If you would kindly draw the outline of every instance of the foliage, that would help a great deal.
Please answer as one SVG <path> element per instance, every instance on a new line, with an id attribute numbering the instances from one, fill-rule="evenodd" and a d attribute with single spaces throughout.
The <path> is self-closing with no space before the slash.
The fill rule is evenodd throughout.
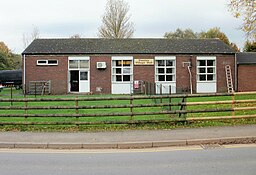
<path id="1" fill-rule="evenodd" d="M 134 32 L 134 26 L 132 22 L 129 22 L 130 19 L 130 15 L 128 15 L 129 7 L 128 3 L 122 0 L 108 0 L 105 11 L 105 13 L 102 19 L 102 24 L 100 28 L 98 30 L 98 36 L 104 38 L 131 38 Z"/>
<path id="2" fill-rule="evenodd" d="M 183 30 L 179 28 L 174 32 L 166 32 L 164 36 L 165 38 L 172 39 L 193 39 L 198 38 L 198 33 L 196 33 L 191 29 L 187 29 Z"/>
<path id="3" fill-rule="evenodd" d="M 243 19 L 243 26 L 240 28 L 245 32 L 246 32 L 248 38 L 253 39 L 251 40 L 256 41 L 256 4 L 255 0 L 229 0 L 229 10 L 233 13 L 234 17 Z"/>
<path id="4" fill-rule="evenodd" d="M 0 70 L 3 70 L 8 69 L 9 66 L 8 63 L 7 59 L 5 58 L 4 54 L 0 53 Z"/>
<path id="5" fill-rule="evenodd" d="M 229 45 L 230 45 L 230 42 L 228 38 L 224 33 L 220 31 L 220 28 L 217 27 L 213 28 L 212 28 L 205 32 L 203 30 L 199 35 L 200 38 L 218 38 L 224 42 L 225 43 Z"/>
<path id="6" fill-rule="evenodd" d="M 80 34 L 75 34 L 70 37 L 72 39 L 77 39 L 81 38 Z"/>
<path id="7" fill-rule="evenodd" d="M 244 50 L 246 52 L 256 52 L 256 42 L 252 42 L 248 41 L 245 43 Z"/>
<path id="8" fill-rule="evenodd" d="M 14 55 L 11 51 L 5 44 L 4 42 L 0 42 L 0 70 L 18 69 L 22 68 L 21 67 L 21 59 L 20 55 L 15 54 Z"/>
<path id="9" fill-rule="evenodd" d="M 165 38 L 172 39 L 193 39 L 210 38 L 218 38 L 228 45 L 236 51 L 239 51 L 239 49 L 235 43 L 231 43 L 225 33 L 222 32 L 217 26 L 206 31 L 202 31 L 198 33 L 193 31 L 192 29 L 187 29 L 183 30 L 178 28 L 175 32 L 166 32 L 164 36 Z"/>

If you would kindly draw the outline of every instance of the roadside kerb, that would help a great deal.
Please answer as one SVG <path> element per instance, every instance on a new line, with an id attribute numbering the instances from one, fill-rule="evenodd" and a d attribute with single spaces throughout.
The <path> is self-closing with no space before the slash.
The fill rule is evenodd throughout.
<path id="1" fill-rule="evenodd" d="M 0 143 L 0 148 L 18 148 L 39 149 L 135 149 L 164 147 L 181 146 L 201 145 L 204 144 L 218 144 L 222 145 L 231 144 L 245 144 L 256 143 L 256 136 L 247 136 L 245 137 L 226 137 L 222 138 L 200 139 L 191 139 L 177 140 L 155 141 L 136 142 L 104 143 L 32 143 L 26 142 L 28 143 L 14 143 L 4 142 Z"/>

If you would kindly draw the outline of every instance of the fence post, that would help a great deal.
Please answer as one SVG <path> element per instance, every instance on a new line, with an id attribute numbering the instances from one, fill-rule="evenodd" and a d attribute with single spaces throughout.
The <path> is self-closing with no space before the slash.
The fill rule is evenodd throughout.
<path id="1" fill-rule="evenodd" d="M 185 105 L 181 104 L 181 106 L 180 110 L 186 110 L 186 105 L 187 97 L 185 96 L 184 98 L 183 96 L 182 103 L 185 103 Z M 186 113 L 183 114 L 184 117 L 185 119 L 186 117 Z M 179 112 L 179 116 L 180 118 L 182 114 L 180 113 Z"/>
<path id="2" fill-rule="evenodd" d="M 75 101 L 76 110 L 76 114 L 79 114 L 78 107 L 78 96 L 76 96 Z M 77 116 L 76 118 L 78 119 L 80 117 Z"/>
<path id="3" fill-rule="evenodd" d="M 12 85 L 11 86 L 11 100 L 14 99 L 13 98 L 13 94 Z M 11 102 L 11 107 L 13 104 L 12 100 Z"/>
<path id="4" fill-rule="evenodd" d="M 27 110 L 28 104 L 27 98 L 25 101 L 25 112 L 26 116 L 28 113 L 28 108 Z M 27 119 L 27 115 L 26 117 L 25 115 L 25 119 Z"/>
<path id="5" fill-rule="evenodd" d="M 35 87 L 34 85 L 35 89 L 35 95 L 34 93 L 36 99 L 37 90 L 36 89 L 36 81 L 35 83 Z"/>
<path id="6" fill-rule="evenodd" d="M 162 84 L 160 84 L 160 103 L 162 103 Z"/>
<path id="7" fill-rule="evenodd" d="M 232 96 L 232 107 L 233 111 L 232 112 L 232 116 L 235 116 L 235 109 L 234 111 L 235 105 L 235 95 L 233 91 Z"/>
<path id="8" fill-rule="evenodd" d="M 172 98 L 170 96 L 169 98 L 169 104 L 173 103 L 172 102 Z M 169 85 L 169 95 L 171 95 L 171 85 Z M 169 106 L 169 110 L 171 111 L 172 110 L 172 106 L 170 104 Z"/>
<path id="9" fill-rule="evenodd" d="M 133 120 L 133 97 L 131 93 L 130 98 L 130 110 L 131 116 L 130 120 Z"/>

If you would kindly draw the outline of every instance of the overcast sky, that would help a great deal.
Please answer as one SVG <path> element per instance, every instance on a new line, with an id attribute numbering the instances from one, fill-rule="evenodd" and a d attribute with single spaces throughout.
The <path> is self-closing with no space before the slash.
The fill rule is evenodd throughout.
<path id="1" fill-rule="evenodd" d="M 40 34 L 40 38 L 67 38 L 78 33 L 81 37 L 88 38 L 92 38 L 97 37 L 97 32 L 98 28 L 101 24 L 101 19 L 105 11 L 106 0 L 1 0 L 0 21 L 0 41 L 3 41 L 14 53 L 21 53 L 24 49 L 22 38 L 24 34 L 32 34 L 33 28 L 38 27 Z M 242 25 L 242 21 L 233 17 L 228 11 L 227 6 L 228 0 L 126 0 L 130 6 L 131 21 L 135 23 L 135 30 L 134 37 L 139 38 L 145 37 L 148 38 L 162 38 L 165 32 L 174 31 L 178 28 L 186 29 L 190 28 L 197 32 L 214 27 L 219 27 L 227 35 L 231 42 L 235 43 L 241 48 L 245 40 L 245 34 L 238 29 Z"/>

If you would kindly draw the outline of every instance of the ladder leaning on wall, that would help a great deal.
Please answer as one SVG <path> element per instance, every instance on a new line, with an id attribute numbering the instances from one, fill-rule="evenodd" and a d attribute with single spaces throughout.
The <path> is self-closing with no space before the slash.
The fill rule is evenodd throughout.
<path id="1" fill-rule="evenodd" d="M 231 69 L 230 65 L 226 65 L 225 68 L 226 75 L 227 89 L 228 93 L 233 93 L 234 89 L 233 90 L 233 85 L 232 78 Z"/>

